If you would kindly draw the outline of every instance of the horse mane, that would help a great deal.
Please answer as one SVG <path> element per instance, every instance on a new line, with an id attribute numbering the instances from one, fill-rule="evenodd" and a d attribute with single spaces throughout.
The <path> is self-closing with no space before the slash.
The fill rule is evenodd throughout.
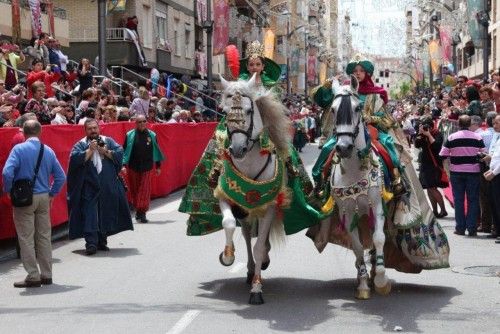
<path id="1" fill-rule="evenodd" d="M 287 114 L 287 110 L 285 106 L 274 98 L 269 91 L 267 94 L 263 95 L 256 99 L 255 103 L 260 113 L 264 126 L 268 131 L 270 139 L 274 144 L 278 154 L 287 157 L 290 143 L 290 131 L 292 124 Z"/>

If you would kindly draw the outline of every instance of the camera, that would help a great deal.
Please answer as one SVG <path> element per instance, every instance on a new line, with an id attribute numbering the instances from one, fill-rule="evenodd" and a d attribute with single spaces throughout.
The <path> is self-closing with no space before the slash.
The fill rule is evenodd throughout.
<path id="1" fill-rule="evenodd" d="M 430 128 L 429 125 L 425 124 L 426 125 L 422 125 L 424 126 L 422 127 L 424 131 L 429 131 Z"/>
<path id="2" fill-rule="evenodd" d="M 482 152 L 478 152 L 476 155 L 476 157 L 478 161 L 479 162 L 483 162 L 481 161 L 486 155 L 486 154 Z"/>
<path id="3" fill-rule="evenodd" d="M 96 140 L 96 141 L 98 145 L 98 146 L 103 147 L 106 145 L 105 141 L 100 137 L 99 136 Z"/>

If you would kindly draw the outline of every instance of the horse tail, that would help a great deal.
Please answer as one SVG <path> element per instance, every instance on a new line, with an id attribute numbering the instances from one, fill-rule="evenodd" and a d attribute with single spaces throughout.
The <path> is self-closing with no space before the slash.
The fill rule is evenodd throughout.
<path id="1" fill-rule="evenodd" d="M 277 247 L 280 248 L 285 245 L 286 241 L 286 237 L 282 218 L 277 213 L 272 221 L 269 236 L 269 240 L 273 247 Z"/>

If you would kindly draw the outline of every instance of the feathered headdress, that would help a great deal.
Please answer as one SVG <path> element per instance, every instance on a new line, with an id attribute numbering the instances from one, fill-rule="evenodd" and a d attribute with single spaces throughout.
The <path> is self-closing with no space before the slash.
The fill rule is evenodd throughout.
<path id="1" fill-rule="evenodd" d="M 227 65 L 233 78 L 234 79 L 238 78 L 240 71 L 240 57 L 239 52 L 235 45 L 228 45 L 225 50 L 225 54 L 227 63 Z"/>

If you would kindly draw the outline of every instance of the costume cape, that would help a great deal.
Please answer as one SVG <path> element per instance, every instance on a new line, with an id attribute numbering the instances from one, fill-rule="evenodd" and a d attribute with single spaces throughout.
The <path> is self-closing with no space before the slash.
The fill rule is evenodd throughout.
<path id="1" fill-rule="evenodd" d="M 127 230 L 133 230 L 132 222 L 123 184 L 117 176 L 122 167 L 123 149 L 112 138 L 101 136 L 112 153 L 113 159 L 102 158 L 102 173 L 98 173 L 91 158 L 85 162 L 85 157 L 88 144 L 85 138 L 76 143 L 71 152 L 67 179 L 68 195 L 69 227 L 69 239 L 83 238 L 86 232 L 100 232 L 107 236 Z"/>
<path id="2" fill-rule="evenodd" d="M 130 159 L 136 134 L 136 130 L 134 129 L 127 132 L 126 137 L 126 148 L 124 154 L 123 161 L 123 165 L 127 165 Z M 153 162 L 162 162 L 165 158 L 159 147 L 156 137 L 156 135 L 152 130 L 147 129 L 153 146 Z"/>
<path id="3" fill-rule="evenodd" d="M 187 225 L 187 235 L 196 236 L 208 234 L 222 229 L 222 217 L 219 206 L 219 201 L 214 195 L 220 174 L 220 161 L 225 158 L 219 155 L 219 143 L 217 139 L 217 132 L 224 133 L 226 129 L 223 119 L 219 124 L 199 163 L 193 172 L 180 205 L 179 211 L 190 214 Z M 312 184 L 296 151 L 290 146 L 288 159 L 286 163 L 287 179 L 287 186 L 292 196 L 290 205 L 282 211 L 285 234 L 292 234 L 317 224 L 325 217 L 321 212 L 308 203 L 307 197 L 312 191 Z"/>

